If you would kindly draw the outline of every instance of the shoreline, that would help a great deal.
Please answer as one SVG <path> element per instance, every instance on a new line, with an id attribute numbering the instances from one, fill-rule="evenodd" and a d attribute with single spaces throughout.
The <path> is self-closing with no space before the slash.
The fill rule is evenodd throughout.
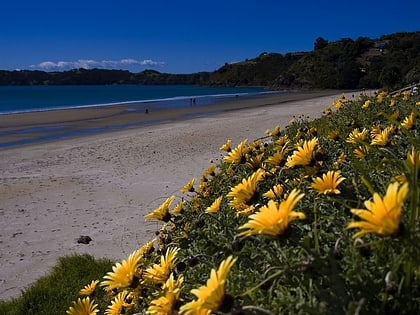
<path id="1" fill-rule="evenodd" d="M 185 196 L 179 190 L 192 178 L 198 178 L 212 163 L 220 163 L 224 155 L 219 148 L 229 138 L 234 146 L 244 139 L 251 141 L 265 136 L 264 131 L 279 125 L 284 128 L 294 116 L 303 115 L 312 119 L 321 116 L 323 110 L 343 93 L 336 90 L 333 94 L 309 98 L 308 94 L 297 100 L 272 99 L 268 98 L 251 100 L 247 104 L 237 104 L 240 109 L 235 110 L 233 104 L 229 104 L 230 111 L 191 119 L 176 119 L 171 122 L 86 136 L 0 149 L 0 214 L 2 218 L 0 225 L 0 301 L 16 297 L 19 293 L 48 272 L 56 263 L 58 257 L 87 253 L 97 258 L 106 257 L 117 261 L 125 258 L 140 246 L 151 240 L 161 225 L 153 221 L 145 221 L 145 216 L 156 208 L 171 195 L 176 195 L 174 205 Z M 88 244 L 77 244 L 77 238 L 83 235 L 91 237 L 92 241 Z M 14 121 L 15 126 L 22 126 L 23 119 Z M 344 94 L 350 98 L 352 94 L 359 96 L 358 91 Z"/>
<path id="2" fill-rule="evenodd" d="M 17 85 L 0 86 L 0 94 L 5 94 L 5 99 L 1 98 L 0 115 L 16 114 L 74 109 L 93 108 L 101 108 L 118 105 L 122 105 L 137 108 L 137 110 L 144 111 L 144 105 L 151 105 L 158 108 L 176 108 L 186 106 L 195 98 L 202 105 L 216 103 L 226 100 L 233 99 L 238 96 L 249 96 L 282 91 L 280 90 L 271 90 L 261 86 L 249 86 L 223 87 L 199 85 L 129 85 L 119 84 L 117 85 L 27 85 L 23 86 Z M 16 96 L 21 94 L 25 96 L 15 101 Z"/>
<path id="3" fill-rule="evenodd" d="M 0 150 L 6 148 L 70 138 L 101 133 L 153 125 L 194 118 L 213 115 L 241 109 L 287 103 L 287 102 L 337 94 L 333 89 L 323 91 L 307 91 L 271 93 L 248 96 L 241 96 L 215 104 L 199 106 L 189 106 L 173 109 L 162 109 L 143 111 L 130 111 L 129 104 L 117 104 L 113 105 L 30 112 L 0 115 Z"/>

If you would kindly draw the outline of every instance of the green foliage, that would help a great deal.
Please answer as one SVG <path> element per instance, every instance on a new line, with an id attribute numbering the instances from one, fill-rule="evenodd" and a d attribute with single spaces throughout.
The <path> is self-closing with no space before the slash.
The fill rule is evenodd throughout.
<path id="1" fill-rule="evenodd" d="M 384 36 L 376 40 L 360 37 L 356 40 L 344 38 L 334 42 L 330 42 L 320 37 L 315 40 L 313 52 L 288 53 L 287 55 L 262 53 L 259 57 L 242 62 L 227 64 L 216 71 L 210 74 L 210 83 L 218 85 L 266 85 L 279 88 L 330 88 L 334 89 L 367 88 L 377 88 L 382 87 L 397 88 L 420 81 L 419 73 L 420 69 L 420 50 L 418 42 L 420 41 L 420 32 L 400 33 Z"/>
<path id="2" fill-rule="evenodd" d="M 75 255 L 59 258 L 58 263 L 50 273 L 36 281 L 31 287 L 22 292 L 21 296 L 9 301 L 0 301 L 0 314 L 15 315 L 60 315 L 65 313 L 71 303 L 78 294 L 79 290 L 89 283 L 94 279 L 101 279 L 106 272 L 110 270 L 112 266 L 112 262 L 107 259 L 102 259 L 98 260 L 89 255 Z M 95 296 L 96 302 L 104 308 L 106 302 L 101 302 L 104 298 L 105 294 L 103 291 L 99 291 L 97 296 Z"/>
<path id="3" fill-rule="evenodd" d="M 315 40 L 314 45 L 314 51 L 325 48 L 328 44 L 328 41 L 321 37 L 319 37 Z"/>
<path id="4" fill-rule="evenodd" d="M 301 58 L 304 53 L 297 53 L 284 55 L 276 53 L 263 53 L 256 58 L 232 64 L 227 64 L 210 74 L 209 83 L 212 85 L 235 86 L 247 85 L 264 86 L 272 85 L 273 82 L 278 79 L 279 75 L 287 71 L 290 66 Z"/>

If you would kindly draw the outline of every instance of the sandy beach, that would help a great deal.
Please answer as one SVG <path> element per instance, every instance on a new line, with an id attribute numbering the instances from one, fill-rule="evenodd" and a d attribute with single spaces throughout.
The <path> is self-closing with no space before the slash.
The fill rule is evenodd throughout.
<path id="1" fill-rule="evenodd" d="M 111 107 L 105 110 L 91 109 L 12 115 L 3 115 L 0 119 L 0 126 L 9 130 L 17 130 L 26 126 L 57 126 L 65 122 L 79 129 L 83 125 L 95 128 L 112 125 L 126 126 L 133 122 L 145 124 L 121 130 L 27 145 L 0 149 L 0 216 L 0 299 L 4 300 L 18 295 L 21 291 L 50 270 L 58 257 L 78 253 L 88 253 L 96 257 L 106 257 L 117 260 L 123 259 L 134 250 L 153 238 L 160 225 L 154 222 L 145 222 L 144 216 L 153 210 L 172 194 L 181 197 L 180 188 L 193 177 L 198 178 L 209 165 L 211 160 L 218 163 L 223 155 L 219 148 L 230 138 L 234 146 L 244 139 L 253 140 L 264 136 L 264 131 L 278 125 L 285 127 L 293 117 L 302 114 L 314 119 L 342 93 L 330 91 L 321 93 L 297 93 L 292 96 L 275 95 L 241 101 L 237 100 L 226 104 L 222 113 L 219 107 L 202 109 L 190 108 L 175 111 L 128 114 L 120 107 Z M 90 236 L 92 240 L 89 244 L 79 244 L 76 239 L 82 235 Z M 0 143 L 14 140 L 24 135 L 0 137 Z M 360 92 L 346 92 L 349 99 L 360 96 Z M 142 120 L 157 120 L 152 125 Z M 34 137 L 38 135 L 28 134 L 24 137 Z"/>

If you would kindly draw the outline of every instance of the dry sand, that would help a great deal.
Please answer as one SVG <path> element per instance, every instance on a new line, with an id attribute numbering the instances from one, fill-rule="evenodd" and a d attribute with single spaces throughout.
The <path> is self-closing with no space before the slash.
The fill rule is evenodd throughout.
<path id="1" fill-rule="evenodd" d="M 210 159 L 218 163 L 222 157 L 219 147 L 231 138 L 233 146 L 245 139 L 253 140 L 264 136 L 264 131 L 278 125 L 285 126 L 294 115 L 308 115 L 312 118 L 318 117 L 341 93 L 326 96 L 311 98 L 320 95 L 311 94 L 291 100 L 274 97 L 249 100 L 248 108 L 189 119 L 176 119 L 171 122 L 88 136 L 12 148 L 0 149 L 0 263 L 0 299 L 7 299 L 17 295 L 37 279 L 47 273 L 56 262 L 57 257 L 78 253 L 89 253 L 96 257 L 106 257 L 117 260 L 123 259 L 134 250 L 153 238 L 160 225 L 154 222 L 145 222 L 144 216 L 158 206 L 171 194 L 181 197 L 180 188 L 192 178 L 198 178 L 210 164 Z M 42 120 L 41 117 L 20 116 L 20 119 L 10 116 L 9 127 L 13 128 Z M 76 240 L 81 235 L 90 236 L 93 241 L 88 244 L 78 244 Z M 107 123 L 120 111 L 106 115 Z M 72 122 L 83 123 L 79 118 L 71 117 Z M 350 98 L 359 92 L 350 92 L 345 95 Z M 48 123 L 54 123 L 54 119 L 48 118 Z M 89 121 L 103 121 L 104 117 L 94 120 Z M 236 108 L 233 102 L 229 107 Z M 0 125 L 6 126 L 5 120 Z"/>

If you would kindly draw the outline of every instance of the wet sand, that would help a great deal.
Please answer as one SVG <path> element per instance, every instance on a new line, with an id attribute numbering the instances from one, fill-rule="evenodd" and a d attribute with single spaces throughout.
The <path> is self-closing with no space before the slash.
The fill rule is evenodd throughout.
<path id="1" fill-rule="evenodd" d="M 177 196 L 175 203 L 182 197 L 179 189 L 193 177 L 198 178 L 210 164 L 210 160 L 219 163 L 223 156 L 219 147 L 231 138 L 233 146 L 245 139 L 254 140 L 264 136 L 264 131 L 279 125 L 283 127 L 297 114 L 316 118 L 342 94 L 337 91 L 315 93 L 295 93 L 291 99 L 285 99 L 283 95 L 274 95 L 224 104 L 224 110 L 186 108 L 185 112 L 137 113 L 126 113 L 123 108 L 88 109 L 1 116 L 0 126 L 14 130 L 44 126 L 74 125 L 75 129 L 112 125 L 126 125 L 146 119 L 155 119 L 162 122 L 110 132 L 102 132 L 97 134 L 0 149 L 0 263 L 0 299 L 7 299 L 16 295 L 50 270 L 58 257 L 76 253 L 89 253 L 96 257 L 106 257 L 117 260 L 123 259 L 134 250 L 153 238 L 160 225 L 154 222 L 145 222 L 144 216 L 153 210 L 172 194 Z M 90 236 L 93 240 L 88 244 L 79 244 L 76 239 L 82 235 Z M 358 92 L 347 92 L 346 97 L 359 96 Z M 0 141 L 11 141 L 5 135 Z"/>

